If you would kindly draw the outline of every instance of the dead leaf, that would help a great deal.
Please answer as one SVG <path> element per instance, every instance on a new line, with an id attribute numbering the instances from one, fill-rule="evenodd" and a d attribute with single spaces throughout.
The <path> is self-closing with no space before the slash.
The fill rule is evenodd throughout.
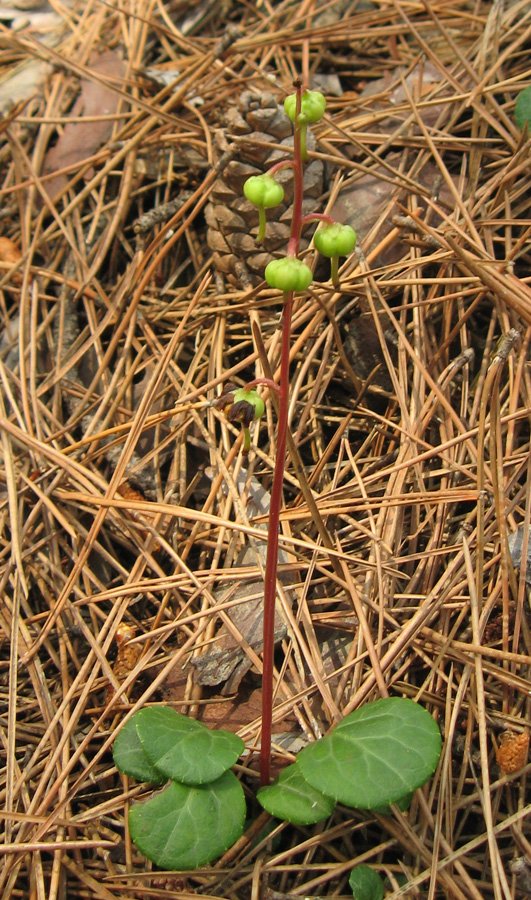
<path id="1" fill-rule="evenodd" d="M 510 535 L 508 543 L 511 557 L 513 565 L 518 569 L 521 567 L 522 557 L 522 552 L 524 543 L 525 527 L 521 525 Z M 528 584 L 531 583 L 531 529 L 529 529 L 529 534 L 527 544 L 527 551 L 526 562 L 525 579 Z"/>
<path id="2" fill-rule="evenodd" d="M 48 175 L 57 172 L 56 176 L 45 181 L 46 190 L 53 201 L 65 189 L 71 176 L 62 174 L 61 170 L 67 167 L 81 166 L 83 162 L 95 154 L 111 135 L 116 123 L 108 118 L 99 121 L 83 122 L 73 122 L 66 125 L 56 144 L 46 154 L 43 167 L 43 174 Z M 80 81 L 81 92 L 69 115 L 73 118 L 113 115 L 117 111 L 120 99 L 119 95 L 109 87 L 105 87 L 97 81 L 87 78 Z M 125 64 L 116 52 L 108 50 L 100 54 L 92 54 L 88 64 L 88 69 L 110 81 L 121 81 L 125 74 Z"/>
<path id="3" fill-rule="evenodd" d="M 226 682 L 222 691 L 224 695 L 232 694 L 237 690 L 241 680 L 253 664 L 241 642 L 222 626 L 220 639 L 204 653 L 191 661 L 197 671 L 196 681 L 200 684 L 212 686 Z M 241 582 L 213 594 L 220 605 L 235 600 L 241 600 L 239 604 L 226 611 L 228 616 L 241 635 L 244 642 L 257 652 L 263 650 L 263 579 L 254 577 L 246 582 Z M 235 564 L 238 569 L 247 566 L 256 569 L 256 557 L 252 548 L 246 547 L 238 557 Z M 278 608 L 275 611 L 274 636 L 275 644 L 286 636 L 286 627 Z M 267 544 L 260 544 L 265 549 Z"/>
<path id="4" fill-rule="evenodd" d="M 219 640 L 201 655 L 191 661 L 197 671 L 196 680 L 199 684 L 212 686 L 226 682 L 221 694 L 227 695 L 235 693 L 243 677 L 254 663 L 246 652 L 245 644 L 257 652 L 263 650 L 263 578 L 255 576 L 258 561 L 265 563 L 268 542 L 255 540 L 241 551 L 236 560 L 235 566 L 239 569 L 249 567 L 253 573 L 248 579 L 239 579 L 229 586 L 216 590 L 214 595 L 219 605 L 236 600 L 242 601 L 225 612 L 244 640 L 239 641 L 225 626 L 221 627 Z M 264 490 L 256 479 L 252 478 L 249 491 L 248 514 L 264 516 L 269 512 L 270 494 Z M 278 607 L 275 611 L 274 634 L 275 643 L 281 641 L 286 634 L 286 627 Z M 236 486 L 242 491 L 247 478 L 246 470 L 240 469 Z M 281 572 L 278 580 L 286 586 L 294 579 L 291 572 Z M 279 566 L 289 561 L 286 553 L 279 549 L 278 560 Z M 265 531 L 268 526 L 261 525 Z"/>
<path id="5" fill-rule="evenodd" d="M 248 724 L 261 716 L 261 690 L 244 688 L 236 699 L 216 699 L 201 706 L 200 717 L 201 721 L 210 727 L 227 729 L 236 733 L 241 727 Z"/>
<path id="6" fill-rule="evenodd" d="M 509 866 L 512 873 L 516 876 L 518 889 L 527 894 L 531 894 L 531 862 L 524 856 L 520 856 L 510 861 Z"/>
<path id="7" fill-rule="evenodd" d="M 3 22 L 9 22 L 12 37 L 6 29 L 2 37 L 2 48 L 16 46 L 18 37 L 24 38 L 26 32 L 30 33 L 33 38 L 37 37 L 49 47 L 56 47 L 60 42 L 67 28 L 68 19 L 65 10 L 74 6 L 73 0 L 63 0 L 58 11 L 52 5 L 41 0 L 19 0 L 15 3 L 10 0 L 3 0 L 1 11 Z M 0 113 L 11 111 L 15 105 L 24 103 L 32 97 L 43 93 L 45 83 L 53 69 L 53 65 L 47 61 L 34 58 L 35 51 L 27 50 L 27 56 L 20 63 L 7 66 L 5 72 L 0 79 Z"/>
<path id="8" fill-rule="evenodd" d="M 411 117 L 412 110 L 407 94 L 409 93 L 415 104 L 422 104 L 430 95 L 439 99 L 450 95 L 451 90 L 448 80 L 444 78 L 443 73 L 431 62 L 427 61 L 416 66 L 408 73 L 406 67 L 399 67 L 391 73 L 387 72 L 382 78 L 369 82 L 357 99 L 362 102 L 378 95 L 384 95 L 370 104 L 370 112 L 378 112 L 389 108 L 390 115 L 384 118 L 378 118 L 367 127 L 369 131 L 379 133 L 392 133 Z M 428 128 L 433 126 L 440 117 L 447 118 L 451 112 L 450 104 L 431 102 L 429 104 L 417 106 L 417 113 Z M 408 128 L 408 134 L 420 133 L 420 128 L 414 121 Z M 439 91 L 435 90 L 444 79 L 445 87 Z M 368 110 L 363 110 L 364 116 Z"/>
<path id="9" fill-rule="evenodd" d="M 412 190 L 399 187 L 390 180 L 391 174 L 388 167 L 383 165 L 359 178 L 351 185 L 346 185 L 339 193 L 330 213 L 335 220 L 351 226 L 357 232 L 359 242 L 363 241 L 363 249 L 366 256 L 394 229 L 393 216 L 403 212 L 401 205 L 407 205 L 407 196 Z M 438 184 L 437 203 L 444 209 L 453 210 L 455 204 L 448 186 L 442 181 L 439 170 L 434 163 L 428 160 L 416 177 L 418 184 L 431 193 Z M 384 246 L 382 250 L 371 262 L 372 268 L 395 264 L 409 250 L 399 238 Z M 387 164 L 399 171 L 400 154 L 390 154 L 386 159 Z M 423 213 L 427 210 L 427 203 L 422 195 L 416 194 L 415 198 L 417 209 Z M 369 245 L 365 239 L 378 220 L 387 211 Z M 435 229 L 442 221 L 439 216 L 432 214 L 428 224 Z"/>

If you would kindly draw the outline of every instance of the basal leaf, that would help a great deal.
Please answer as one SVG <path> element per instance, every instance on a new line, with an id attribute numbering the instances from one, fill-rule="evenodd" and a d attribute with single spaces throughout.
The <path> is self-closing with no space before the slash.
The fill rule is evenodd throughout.
<path id="1" fill-rule="evenodd" d="M 138 712 L 126 723 L 116 738 L 113 745 L 113 756 L 115 764 L 118 770 L 140 781 L 144 781 L 153 784 L 163 784 L 167 781 L 167 777 L 155 768 L 144 753 L 137 733 L 135 721 Z"/>
<path id="2" fill-rule="evenodd" d="M 204 725 L 179 713 L 168 707 L 151 707 L 140 711 L 135 718 L 137 732 L 144 752 L 153 765 L 166 776 L 184 784 L 204 784 L 215 780 L 234 764 L 243 751 L 245 743 L 236 735 L 227 731 L 212 731 Z"/>
<path id="3" fill-rule="evenodd" d="M 350 714 L 326 737 L 303 749 L 298 755 L 296 764 L 300 766 L 303 777 L 315 788 L 348 806 L 364 809 L 372 809 L 396 802 L 426 782 L 436 768 L 441 749 L 441 737 L 437 724 L 424 708 L 408 699 L 390 698 L 370 703 Z"/>
<path id="4" fill-rule="evenodd" d="M 368 866 L 361 865 L 355 867 L 351 872 L 349 880 L 349 884 L 352 890 L 354 896 L 354 900 L 383 900 L 384 894 L 384 887 L 383 882 L 378 873 Z"/>
<path id="5" fill-rule="evenodd" d="M 257 794 L 257 799 L 264 809 L 275 817 L 300 825 L 308 825 L 321 821 L 329 816 L 333 811 L 335 804 L 334 800 L 317 791 L 304 779 L 298 766 L 291 765 L 282 771 L 273 784 L 260 788 Z"/>
<path id="6" fill-rule="evenodd" d="M 409 809 L 413 798 L 413 792 L 411 792 L 398 799 L 395 803 L 397 807 L 400 811 L 404 812 Z M 377 813 L 384 815 L 391 815 L 392 813 L 391 807 L 389 805 L 385 805 L 380 807 L 372 807 L 372 810 Z"/>
<path id="7" fill-rule="evenodd" d="M 516 101 L 514 114 L 516 123 L 521 130 L 523 130 L 526 123 L 531 127 L 531 85 L 520 92 Z"/>
<path id="8" fill-rule="evenodd" d="M 163 869 L 191 869 L 207 864 L 225 852 L 242 835 L 246 812 L 244 792 L 236 776 L 230 770 L 215 781 L 205 785 L 188 786 L 171 781 L 167 787 L 155 794 L 146 802 L 133 805 L 129 813 L 129 826 L 132 839 L 142 854 Z"/>

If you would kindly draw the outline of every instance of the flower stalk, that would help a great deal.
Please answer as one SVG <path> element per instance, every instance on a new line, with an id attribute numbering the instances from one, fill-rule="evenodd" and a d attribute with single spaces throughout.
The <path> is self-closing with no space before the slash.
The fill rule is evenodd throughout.
<path id="1" fill-rule="evenodd" d="M 269 785 L 270 779 L 274 660 L 274 626 L 277 580 L 279 534 L 288 425 L 290 349 L 290 340 L 293 303 L 293 291 L 284 294 L 284 302 L 282 320 L 282 343 L 276 454 L 270 506 L 264 592 L 263 643 L 262 710 L 262 722 L 260 760 L 260 785 Z"/>
<path id="2" fill-rule="evenodd" d="M 283 292 L 282 332 L 279 407 L 277 429 L 277 442 L 270 508 L 264 591 L 262 708 L 262 723 L 260 757 L 260 785 L 268 785 L 270 781 L 274 660 L 274 627 L 278 563 L 278 550 L 288 426 L 291 330 L 293 307 L 294 288 Z M 303 164 L 301 150 L 301 131 L 298 118 L 301 110 L 302 86 L 300 82 L 296 82 L 294 145 L 294 194 L 292 218 L 287 258 L 296 258 L 299 250 L 302 222 L 303 180 Z"/>
<path id="3" fill-rule="evenodd" d="M 293 159 L 277 162 L 263 175 L 250 177 L 244 184 L 244 195 L 259 211 L 258 243 L 264 241 L 266 224 L 265 209 L 275 206 L 283 200 L 283 189 L 274 178 L 277 173 L 288 167 L 293 169 L 294 189 L 290 234 L 286 257 L 272 260 L 266 267 L 265 278 L 269 286 L 282 291 L 283 299 L 280 380 L 279 384 L 260 378 L 248 383 L 243 390 L 251 394 L 257 384 L 266 384 L 279 394 L 276 453 L 270 504 L 268 538 L 264 583 L 262 710 L 262 725 L 260 759 L 260 779 L 262 787 L 270 782 L 274 671 L 274 630 L 277 581 L 280 516 L 282 505 L 288 429 L 291 336 L 294 296 L 295 292 L 307 290 L 313 279 L 313 272 L 299 257 L 302 228 L 314 220 L 322 224 L 314 239 L 317 249 L 331 259 L 332 277 L 335 287 L 338 282 L 338 258 L 351 252 L 357 237 L 351 228 L 339 225 L 329 216 L 317 212 L 303 216 L 304 164 L 308 157 L 306 145 L 308 126 L 319 121 L 324 113 L 326 102 L 323 95 L 315 91 L 303 91 L 301 81 L 295 81 L 295 93 L 285 99 L 284 109 L 294 125 Z M 225 402 L 233 421 L 240 421 L 244 427 L 246 448 L 250 441 L 248 428 L 253 417 L 250 408 L 236 405 L 232 399 L 233 406 Z"/>

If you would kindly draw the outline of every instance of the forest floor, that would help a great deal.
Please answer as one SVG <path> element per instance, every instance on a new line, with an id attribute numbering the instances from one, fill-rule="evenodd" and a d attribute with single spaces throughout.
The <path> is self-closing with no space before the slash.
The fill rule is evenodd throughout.
<path id="1" fill-rule="evenodd" d="M 527 795 L 531 648 L 525 536 L 531 520 L 531 374 L 528 357 L 531 328 L 531 141 L 515 123 L 514 103 L 531 81 L 531 8 L 528 1 L 418 0 L 151 2 L 86 2 L 2 8 L 0 59 L 1 268 L 0 673 L 1 789 L 5 807 L 0 886 L 1 900 L 126 900 L 172 896 L 269 900 L 351 896 L 349 873 L 361 861 L 382 875 L 387 898 L 506 900 L 531 894 L 531 806 Z M 310 828 L 277 821 L 257 843 L 252 823 L 239 843 L 212 865 L 181 874 L 159 871 L 133 846 L 127 824 L 128 807 L 150 789 L 116 772 L 111 747 L 127 713 L 160 703 L 240 734 L 248 750 L 236 768 L 255 820 L 261 701 L 259 643 L 250 648 L 250 628 L 260 628 L 261 604 L 245 605 L 262 590 L 261 530 L 266 526 L 277 422 L 270 396 L 246 457 L 240 433 L 214 405 L 224 382 L 242 384 L 278 367 L 281 301 L 278 291 L 214 271 L 208 205 L 219 174 L 220 137 L 227 133 L 236 163 L 243 142 L 227 125 L 243 91 L 283 100 L 298 75 L 327 94 L 327 114 L 313 130 L 323 176 L 317 207 L 333 207 L 358 231 L 358 250 L 342 264 L 339 292 L 319 267 L 312 287 L 298 297 L 293 324 L 290 424 L 295 449 L 286 462 L 280 550 L 282 628 L 275 657 L 274 774 L 350 711 L 382 696 L 411 697 L 431 713 L 444 736 L 439 767 L 405 812 L 368 813 L 338 805 L 329 819 Z M 227 207 L 228 227 L 249 238 L 234 209 Z M 242 237 L 239 261 L 251 257 Z M 247 138 L 259 151 L 260 133 Z"/>

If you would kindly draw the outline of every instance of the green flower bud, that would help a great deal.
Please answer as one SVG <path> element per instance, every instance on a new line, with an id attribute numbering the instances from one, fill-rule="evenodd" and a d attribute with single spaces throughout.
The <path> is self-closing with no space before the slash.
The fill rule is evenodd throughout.
<path id="1" fill-rule="evenodd" d="M 276 181 L 272 175 L 266 173 L 255 176 L 250 176 L 245 182 L 243 186 L 243 192 L 246 198 L 257 207 L 267 208 L 271 208 L 276 206 L 282 202 L 284 198 L 284 188 Z"/>
<path id="2" fill-rule="evenodd" d="M 250 425 L 252 421 L 257 420 L 264 414 L 265 408 L 264 402 L 255 389 L 236 388 L 228 384 L 223 392 L 217 400 L 216 407 L 224 412 L 230 422 L 235 423 L 240 422 L 246 429 Z"/>
<path id="3" fill-rule="evenodd" d="M 284 292 L 299 291 L 303 291 L 307 289 L 313 280 L 313 274 L 309 267 L 296 257 L 286 257 L 284 258 L 271 261 L 266 267 L 265 272 L 265 278 L 269 286 L 280 290 Z"/>
<path id="4" fill-rule="evenodd" d="M 323 256 L 331 258 L 342 256 L 348 256 L 353 250 L 356 244 L 357 236 L 353 228 L 347 225 L 337 224 L 328 224 L 318 230 L 314 236 L 314 243 L 316 248 Z"/>
<path id="5" fill-rule="evenodd" d="M 326 106 L 326 101 L 324 95 L 317 91 L 306 91 L 302 94 L 301 103 L 301 112 L 306 118 L 307 123 L 312 124 L 319 122 L 325 112 Z M 295 122 L 296 114 L 296 103 L 297 95 L 293 94 L 286 97 L 284 103 L 285 112 L 292 122 Z"/>
<path id="6" fill-rule="evenodd" d="M 250 424 L 250 421 L 255 421 L 261 418 L 265 411 L 265 405 L 263 400 L 259 395 L 256 390 L 246 390 L 242 388 L 235 391 L 234 396 L 234 404 L 232 410 L 232 415 L 245 424 Z M 249 415 L 252 415 L 252 419 L 248 421 Z"/>

